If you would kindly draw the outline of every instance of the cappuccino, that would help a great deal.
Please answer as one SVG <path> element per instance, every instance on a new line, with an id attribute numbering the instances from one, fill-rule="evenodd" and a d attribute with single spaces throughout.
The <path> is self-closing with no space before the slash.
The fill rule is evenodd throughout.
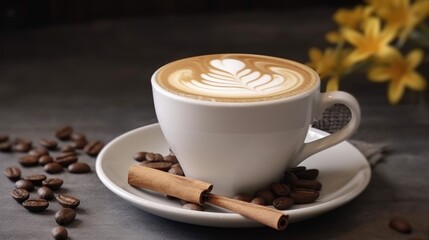
<path id="1" fill-rule="evenodd" d="M 293 96 L 307 92 L 318 84 L 319 75 L 305 65 L 293 61 L 267 56 L 247 54 L 214 54 L 188 58 L 176 61 L 168 64 L 159 69 L 156 75 L 156 80 L 161 87 L 168 91 L 180 96 L 208 101 L 223 102 L 253 102 L 271 100 Z"/>

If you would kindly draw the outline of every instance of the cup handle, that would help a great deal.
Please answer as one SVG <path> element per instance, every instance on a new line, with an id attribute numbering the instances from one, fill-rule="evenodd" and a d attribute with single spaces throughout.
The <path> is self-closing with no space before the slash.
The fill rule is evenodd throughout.
<path id="1" fill-rule="evenodd" d="M 349 138 L 357 129 L 360 123 L 361 115 L 360 108 L 358 103 L 356 99 L 351 95 L 345 92 L 339 91 L 334 91 L 332 92 L 320 93 L 319 98 L 317 102 L 315 114 L 316 120 L 320 118 L 325 109 L 334 104 L 343 104 L 347 106 L 350 110 L 352 116 L 350 122 L 344 127 L 331 135 L 325 137 L 305 144 L 299 153 L 291 164 L 291 166 L 296 166 L 304 160 L 310 156 L 316 153 L 328 148 L 341 142 Z"/>

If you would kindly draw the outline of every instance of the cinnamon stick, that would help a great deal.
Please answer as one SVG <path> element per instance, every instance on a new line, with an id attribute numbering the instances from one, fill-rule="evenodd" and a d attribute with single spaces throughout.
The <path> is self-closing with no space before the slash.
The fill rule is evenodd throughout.
<path id="1" fill-rule="evenodd" d="M 249 203 L 242 201 L 229 198 L 209 193 L 213 188 L 212 184 L 198 180 L 181 176 L 171 174 L 154 169 L 137 165 L 135 165 L 130 167 L 128 174 L 128 183 L 135 187 L 147 189 L 179 198 L 191 202 L 200 204 L 209 203 L 229 210 L 245 217 L 251 219 L 278 230 L 284 230 L 288 223 L 288 215 L 268 207 Z"/>

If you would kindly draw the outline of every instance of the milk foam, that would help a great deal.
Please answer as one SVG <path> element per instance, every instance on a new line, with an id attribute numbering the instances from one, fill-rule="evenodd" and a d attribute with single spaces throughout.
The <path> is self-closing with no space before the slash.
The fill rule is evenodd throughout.
<path id="1" fill-rule="evenodd" d="M 163 67 L 158 75 L 158 81 L 162 86 L 164 81 L 164 88 L 180 95 L 206 100 L 217 101 L 254 101 L 257 99 L 268 99 L 280 95 L 295 95 L 299 89 L 305 89 L 309 84 L 309 74 L 293 65 L 289 62 L 282 63 L 280 59 L 260 56 L 256 55 L 234 54 L 228 55 L 210 55 L 187 59 L 179 60 L 175 67 L 169 64 Z M 181 60 L 183 64 L 178 64 Z"/>

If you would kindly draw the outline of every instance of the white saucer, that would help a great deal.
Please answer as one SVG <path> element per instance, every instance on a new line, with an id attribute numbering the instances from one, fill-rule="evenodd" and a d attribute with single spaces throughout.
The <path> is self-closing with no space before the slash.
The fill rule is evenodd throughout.
<path id="1" fill-rule="evenodd" d="M 133 130 L 118 137 L 105 146 L 97 158 L 96 169 L 98 176 L 105 186 L 120 197 L 147 212 L 172 220 L 199 225 L 221 227 L 248 227 L 261 226 L 260 224 L 247 219 L 238 214 L 227 212 L 209 205 L 204 211 L 196 211 L 183 209 L 178 201 L 168 199 L 162 195 L 148 191 L 136 189 L 127 183 L 128 166 L 137 163 L 133 159 L 133 155 L 139 151 L 149 151 L 169 154 L 169 148 L 157 123 Z M 353 146 L 347 142 L 343 142 L 305 160 L 301 165 L 311 168 L 316 168 L 320 170 L 319 180 L 324 184 L 320 197 L 315 203 L 302 205 L 295 205 L 292 209 L 285 211 L 289 216 L 290 223 L 296 222 L 311 218 L 340 206 L 353 199 L 365 189 L 369 182 L 371 174 L 371 170 L 366 158 Z M 306 141 L 311 141 L 329 135 L 325 132 L 311 128 Z"/>

